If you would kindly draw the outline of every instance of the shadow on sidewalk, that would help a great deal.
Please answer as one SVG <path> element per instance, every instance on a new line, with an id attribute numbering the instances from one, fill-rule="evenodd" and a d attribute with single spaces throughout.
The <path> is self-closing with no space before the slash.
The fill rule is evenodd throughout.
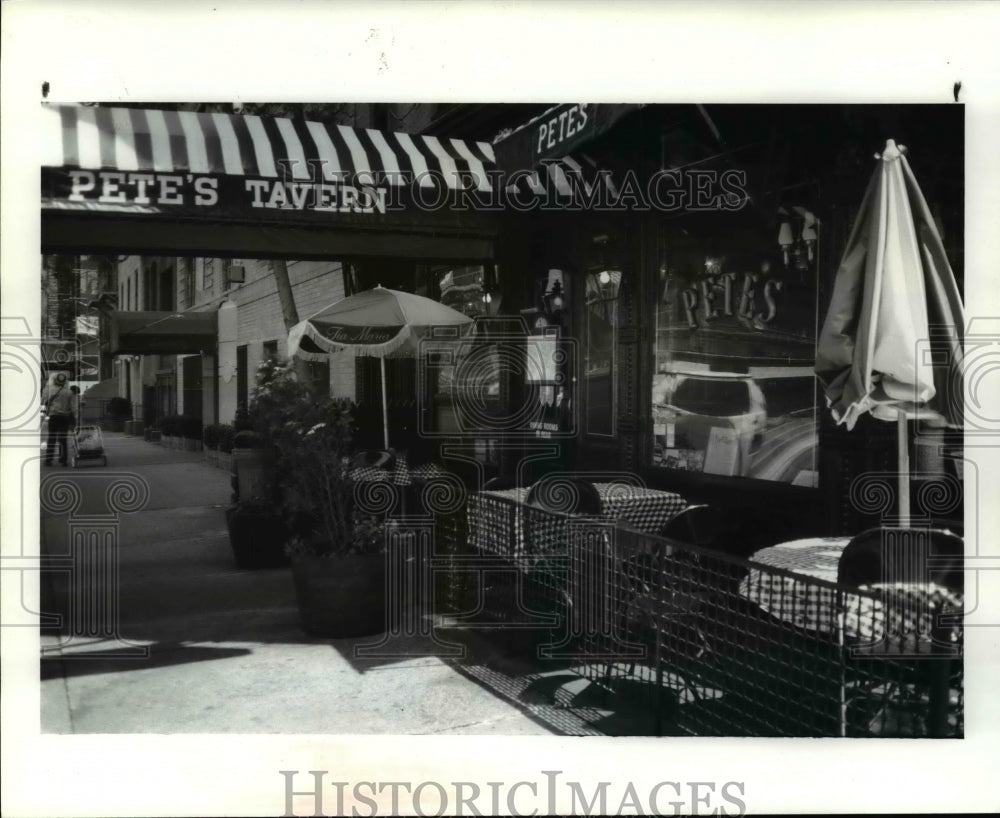
<path id="1" fill-rule="evenodd" d="M 150 645 L 148 657 L 135 657 L 134 649 L 126 648 L 105 652 L 100 656 L 88 656 L 86 652 L 61 654 L 42 658 L 40 665 L 40 680 L 44 681 L 57 678 L 69 678 L 87 675 L 115 673 L 134 670 L 149 670 L 190 663 L 243 656 L 249 654 L 251 650 L 239 648 L 218 648 L 190 645 L 179 642 L 166 642 Z"/>

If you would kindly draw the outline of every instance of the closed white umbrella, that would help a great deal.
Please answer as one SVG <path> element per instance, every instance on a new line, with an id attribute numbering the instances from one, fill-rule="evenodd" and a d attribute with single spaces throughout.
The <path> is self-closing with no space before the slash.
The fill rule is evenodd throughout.
<path id="1" fill-rule="evenodd" d="M 419 354 L 421 340 L 431 337 L 436 330 L 452 328 L 457 338 L 471 327 L 473 319 L 443 304 L 421 296 L 379 286 L 345 298 L 325 308 L 292 328 L 288 338 L 289 354 L 312 360 L 325 360 L 330 354 L 347 353 L 357 356 L 380 358 L 381 364 L 383 424 L 385 448 L 389 447 L 385 360 L 389 357 L 415 357 Z"/>
<path id="2" fill-rule="evenodd" d="M 851 429 L 863 413 L 899 423 L 899 509 L 902 526 L 909 521 L 909 475 L 907 417 L 931 418 L 943 425 L 960 427 L 963 421 L 962 361 L 964 330 L 964 315 L 960 295 L 937 228 L 902 149 L 889 139 L 866 193 L 837 274 L 831 302 L 818 340 L 816 370 L 835 420 Z"/>

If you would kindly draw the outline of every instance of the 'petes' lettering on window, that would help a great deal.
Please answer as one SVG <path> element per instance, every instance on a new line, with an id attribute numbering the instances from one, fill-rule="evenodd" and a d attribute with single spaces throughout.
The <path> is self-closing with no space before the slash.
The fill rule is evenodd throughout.
<path id="1" fill-rule="evenodd" d="M 586 126 L 588 119 L 587 104 L 578 104 L 572 106 L 540 124 L 537 130 L 536 153 L 540 153 L 552 149 L 558 144 L 578 133 Z"/>
<path id="2" fill-rule="evenodd" d="M 742 324 L 760 331 L 773 322 L 778 312 L 777 295 L 785 286 L 781 280 L 754 273 L 738 274 L 730 272 L 724 274 L 703 276 L 696 285 L 680 290 L 679 296 L 687 324 L 692 329 L 705 325 L 723 316 L 734 317 Z M 670 296 L 669 282 L 664 288 L 661 300 L 666 304 Z"/>

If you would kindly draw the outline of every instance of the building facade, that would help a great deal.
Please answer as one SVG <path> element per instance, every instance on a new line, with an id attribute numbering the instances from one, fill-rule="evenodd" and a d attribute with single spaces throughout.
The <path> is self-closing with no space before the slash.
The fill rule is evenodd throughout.
<path id="1" fill-rule="evenodd" d="M 106 157 L 104 143 L 87 146 L 93 167 L 79 168 L 82 151 L 43 168 L 43 248 L 115 246 L 134 255 L 119 264 L 119 354 L 128 370 L 126 391 L 147 423 L 170 411 L 225 423 L 248 398 L 259 361 L 284 354 L 286 322 L 267 259 L 287 261 L 299 319 L 350 293 L 380 285 L 455 303 L 492 324 L 466 356 L 424 372 L 412 361 L 390 361 L 388 391 L 393 444 L 406 447 L 455 434 L 491 474 L 532 463 L 532 470 L 614 470 L 725 508 L 745 551 L 802 533 L 857 531 L 874 521 L 850 501 L 851 480 L 863 472 L 891 471 L 896 449 L 891 427 L 866 418 L 851 434 L 832 424 L 812 374 L 819 324 L 878 150 L 888 137 L 910 146 L 912 161 L 961 285 L 964 162 L 962 106 L 568 105 L 536 112 L 519 106 L 340 106 L 323 123 L 294 117 L 141 111 L 59 112 L 60 145 L 82 144 L 92 132 L 115 133 L 125 149 Z M 313 382 L 359 402 L 362 442 L 378 442 L 380 384 L 372 361 L 334 358 Z M 123 159 L 144 168 L 139 179 L 106 168 Z M 183 124 L 185 155 L 167 151 Z M 121 230 L 123 205 L 135 229 Z"/>

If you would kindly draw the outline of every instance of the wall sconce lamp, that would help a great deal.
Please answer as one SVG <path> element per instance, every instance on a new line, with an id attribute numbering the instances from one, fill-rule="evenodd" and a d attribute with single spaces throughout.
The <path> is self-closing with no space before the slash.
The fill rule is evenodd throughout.
<path id="1" fill-rule="evenodd" d="M 566 308 L 564 295 L 561 281 L 556 280 L 553 284 L 551 289 L 543 297 L 543 301 L 546 315 L 553 320 L 558 322 L 559 318 Z"/>
<path id="2" fill-rule="evenodd" d="M 802 240 L 806 243 L 809 263 L 813 263 L 815 256 L 815 249 L 817 238 L 816 226 L 817 222 L 816 218 L 812 213 L 807 213 L 804 218 L 804 224 L 802 232 Z"/>
<path id="3" fill-rule="evenodd" d="M 781 207 L 778 212 L 787 219 L 781 223 L 777 241 L 782 250 L 784 266 L 788 267 L 794 257 L 794 267 L 799 270 L 804 270 L 815 261 L 815 254 L 818 238 L 817 228 L 820 223 L 815 214 L 803 207 L 797 206 L 791 208 L 792 213 Z"/>
<path id="4" fill-rule="evenodd" d="M 493 292 L 489 290 L 484 290 L 482 296 L 483 308 L 486 314 L 492 317 L 497 315 L 500 310 L 503 298 L 502 294 Z"/>
<path id="5" fill-rule="evenodd" d="M 791 247 L 794 242 L 791 225 L 787 221 L 782 223 L 779 230 L 778 243 L 782 247 L 784 265 L 787 267 L 789 263 L 789 255 Z"/>

